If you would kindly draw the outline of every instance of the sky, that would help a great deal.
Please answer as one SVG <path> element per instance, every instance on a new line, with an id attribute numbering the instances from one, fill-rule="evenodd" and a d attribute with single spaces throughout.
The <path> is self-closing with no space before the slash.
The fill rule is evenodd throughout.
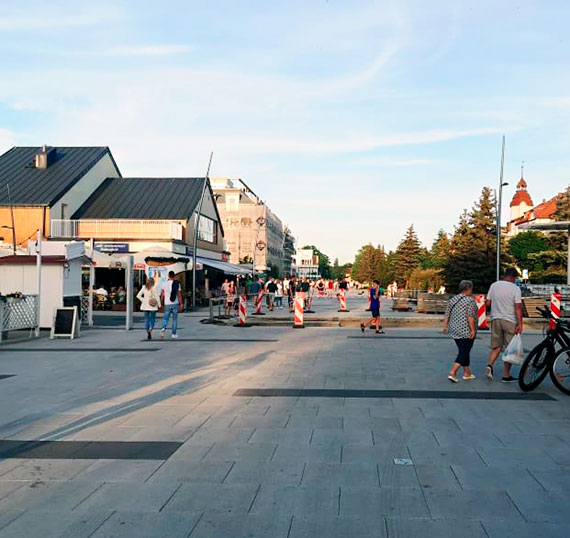
<path id="1" fill-rule="evenodd" d="M 570 183 L 570 45 L 567 26 L 570 15 L 568 0 L 391 1 L 353 0 L 253 1 L 149 1 L 99 2 L 3 0 L 0 15 L 0 154 L 15 145 L 108 145 L 124 176 L 204 176 L 210 152 L 214 152 L 210 176 L 242 178 L 292 230 L 300 245 L 313 244 L 342 263 L 352 261 L 357 250 L 368 242 L 393 250 L 412 223 L 421 241 L 429 247 L 440 227 L 452 233 L 462 209 L 470 208 L 484 186 L 498 186 L 502 135 L 506 136 L 504 211 L 506 215 L 524 160 L 529 191 L 535 202 L 551 197 Z"/>

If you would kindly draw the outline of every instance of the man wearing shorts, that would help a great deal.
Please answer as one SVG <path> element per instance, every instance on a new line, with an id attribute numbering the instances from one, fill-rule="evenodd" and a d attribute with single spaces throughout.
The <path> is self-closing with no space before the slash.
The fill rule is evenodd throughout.
<path id="1" fill-rule="evenodd" d="M 380 286 L 378 280 L 374 280 L 373 286 L 370 290 L 370 310 L 372 315 L 371 319 L 364 323 L 360 324 L 361 331 L 364 332 L 366 327 L 374 323 L 376 330 L 376 334 L 384 334 L 384 330 L 381 330 L 380 321 Z"/>
<path id="2" fill-rule="evenodd" d="M 486 308 L 490 308 L 491 326 L 491 350 L 485 375 L 488 379 L 493 380 L 493 366 L 503 349 L 507 347 L 514 335 L 522 333 L 523 327 L 523 317 L 521 291 L 514 281 L 518 278 L 518 271 L 511 267 L 506 270 L 503 279 L 492 284 L 487 295 Z M 512 382 L 517 380 L 511 374 L 511 363 L 504 362 L 502 382 Z"/>

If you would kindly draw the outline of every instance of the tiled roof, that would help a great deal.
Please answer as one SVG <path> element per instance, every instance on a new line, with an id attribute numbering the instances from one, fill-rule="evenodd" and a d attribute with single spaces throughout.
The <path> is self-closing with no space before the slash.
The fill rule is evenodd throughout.
<path id="1" fill-rule="evenodd" d="M 45 169 L 39 169 L 34 166 L 35 155 L 40 151 L 41 147 L 15 147 L 0 156 L 0 205 L 7 205 L 9 201 L 6 184 L 10 185 L 11 198 L 14 205 L 52 205 L 60 198 L 74 185 L 106 154 L 112 156 L 108 147 L 56 147 L 56 160 Z"/>
<path id="2" fill-rule="evenodd" d="M 145 219 L 184 220 L 190 218 L 199 202 L 205 178 L 107 178 L 71 218 L 76 219 Z"/>
<path id="3" fill-rule="evenodd" d="M 510 204 L 510 207 L 515 207 L 520 205 L 525 202 L 530 208 L 534 205 L 532 200 L 527 190 L 523 189 L 516 190 L 516 192 Z"/>

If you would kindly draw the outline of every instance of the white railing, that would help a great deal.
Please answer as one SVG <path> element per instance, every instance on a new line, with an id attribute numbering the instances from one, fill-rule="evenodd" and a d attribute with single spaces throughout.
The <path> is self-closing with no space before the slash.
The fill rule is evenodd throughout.
<path id="1" fill-rule="evenodd" d="M 50 225 L 50 238 L 103 239 L 170 239 L 183 240 L 183 227 L 181 223 L 167 220 L 138 220 L 116 219 L 92 219 L 70 220 L 52 219 Z"/>
<path id="2" fill-rule="evenodd" d="M 8 331 L 24 329 L 33 329 L 37 327 L 39 318 L 37 295 L 28 295 L 18 298 L 8 298 L 4 297 L 0 299 L 0 343 Z"/>

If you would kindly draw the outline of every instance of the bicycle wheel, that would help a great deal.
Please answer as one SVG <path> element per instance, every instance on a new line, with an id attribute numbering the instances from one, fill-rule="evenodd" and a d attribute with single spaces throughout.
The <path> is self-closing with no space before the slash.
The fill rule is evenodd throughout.
<path id="1" fill-rule="evenodd" d="M 555 386 L 561 391 L 570 395 L 570 347 L 560 349 L 555 355 L 550 370 L 550 376 Z"/>
<path id="2" fill-rule="evenodd" d="M 533 348 L 530 352 L 521 366 L 518 378 L 519 387 L 525 392 L 534 390 L 544 379 L 548 372 L 548 368 L 551 359 L 554 355 L 555 351 L 553 344 L 550 340 L 545 340 Z"/>

